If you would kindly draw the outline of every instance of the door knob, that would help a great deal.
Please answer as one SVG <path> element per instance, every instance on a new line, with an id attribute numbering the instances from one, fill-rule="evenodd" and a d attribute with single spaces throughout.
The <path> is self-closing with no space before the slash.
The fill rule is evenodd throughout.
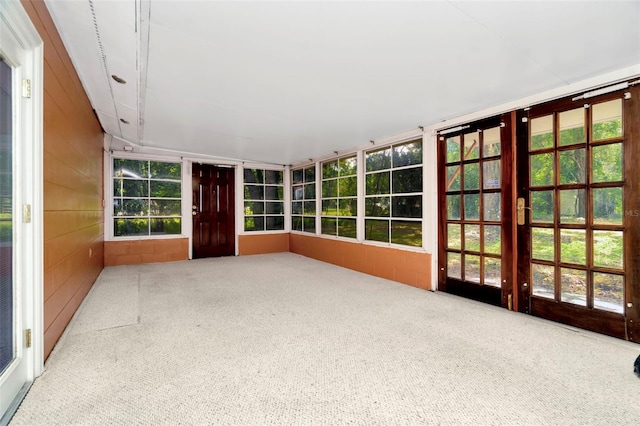
<path id="1" fill-rule="evenodd" d="M 195 205 L 193 205 L 192 208 L 192 210 L 195 210 L 193 211 L 197 210 L 197 206 Z"/>

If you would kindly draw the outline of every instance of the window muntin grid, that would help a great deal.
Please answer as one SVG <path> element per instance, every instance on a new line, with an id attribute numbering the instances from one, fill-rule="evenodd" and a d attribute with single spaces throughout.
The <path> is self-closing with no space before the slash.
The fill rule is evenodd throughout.
<path id="1" fill-rule="evenodd" d="M 283 171 L 279 170 L 251 169 L 247 168 L 244 171 L 244 231 L 248 232 L 284 230 L 284 192 Z"/>
<path id="2" fill-rule="evenodd" d="M 182 230 L 181 199 L 182 172 L 181 163 L 117 158 L 113 158 L 113 237 L 164 235 L 181 234 Z"/>
<path id="3" fill-rule="evenodd" d="M 291 229 L 294 231 L 299 231 L 312 233 L 316 233 L 316 170 L 315 164 L 307 167 L 291 171 L 292 190 L 291 197 Z"/>
<path id="4" fill-rule="evenodd" d="M 357 238 L 357 206 L 358 202 L 357 195 L 357 155 L 353 155 L 322 163 L 321 210 L 321 234 L 352 238 Z"/>
<path id="5" fill-rule="evenodd" d="M 393 145 L 384 148 L 371 150 L 365 153 L 365 240 L 375 241 L 419 247 L 422 247 L 422 201 L 423 189 L 422 174 L 423 168 L 422 141 L 417 139 L 412 141 Z"/>

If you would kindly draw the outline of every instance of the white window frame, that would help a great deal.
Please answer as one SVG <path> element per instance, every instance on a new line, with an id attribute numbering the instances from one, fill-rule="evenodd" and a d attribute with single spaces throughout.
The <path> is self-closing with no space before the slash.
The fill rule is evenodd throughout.
<path id="1" fill-rule="evenodd" d="M 237 205 L 236 209 L 237 213 L 238 227 L 237 225 L 238 235 L 252 235 L 271 234 L 286 233 L 290 232 L 290 198 L 287 190 L 291 188 L 291 182 L 288 175 L 290 174 L 288 167 L 279 168 L 269 167 L 257 164 L 253 165 L 246 164 L 239 169 L 238 188 Z M 265 183 L 253 185 L 270 186 L 281 186 L 283 195 L 281 200 L 246 200 L 244 196 L 244 185 L 245 187 L 244 172 L 247 169 L 256 169 L 256 170 L 281 172 L 283 175 L 282 184 L 269 184 Z M 245 218 L 245 201 L 264 201 L 266 206 L 266 202 L 281 202 L 283 206 L 283 212 L 281 215 L 275 214 L 267 214 L 266 211 L 262 214 L 248 216 L 261 216 L 265 218 L 265 229 L 266 227 L 266 217 L 283 217 L 283 229 L 275 230 L 245 230 L 244 224 Z"/>
<path id="2" fill-rule="evenodd" d="M 317 235 L 318 231 L 318 177 L 317 172 L 318 170 L 317 163 L 312 163 L 293 168 L 289 171 L 290 183 L 289 188 L 290 204 L 291 208 L 289 218 L 289 224 L 291 232 L 306 235 Z M 304 188 L 312 182 L 315 186 L 314 198 L 309 200 L 314 202 L 316 207 L 313 215 L 295 214 L 293 212 L 293 203 L 297 201 L 304 203 L 308 199 L 304 198 L 300 200 L 294 200 L 293 195 L 293 189 L 294 185 L 302 185 Z M 304 218 L 313 218 L 314 224 L 314 232 L 304 231 L 304 224 L 302 231 L 298 230 L 294 230 L 292 224 L 294 216 L 299 217 L 304 221 Z M 292 174 L 297 171 L 302 171 L 303 175 L 303 183 L 294 184 Z M 314 181 L 305 182 L 305 169 L 314 169 Z"/>
<path id="3" fill-rule="evenodd" d="M 359 234 L 362 227 L 361 222 L 361 216 L 360 201 L 361 195 L 360 191 L 361 173 L 362 168 L 361 157 L 358 150 L 341 154 L 318 162 L 318 167 L 316 173 L 317 193 L 318 197 L 316 203 L 318 215 L 317 228 L 317 234 L 323 237 L 333 239 L 338 239 L 351 242 L 360 241 Z M 322 196 L 322 189 L 323 181 L 328 180 L 339 180 L 343 178 L 352 176 L 356 176 L 356 186 L 357 190 L 355 196 L 341 197 L 340 196 L 324 198 Z M 322 215 L 322 202 L 326 199 L 333 199 L 335 198 L 337 202 L 341 199 L 356 199 L 357 211 L 355 216 L 328 216 Z M 349 237 L 322 233 L 322 218 L 341 220 L 339 219 L 351 219 L 355 220 L 356 226 L 356 233 L 355 237 Z M 338 176 L 326 179 L 323 178 L 323 165 L 327 163 L 338 162 L 343 159 L 352 158 L 353 156 L 356 160 L 356 172 L 354 175 Z"/>
<path id="4" fill-rule="evenodd" d="M 105 198 L 104 207 L 105 227 L 105 241 L 125 241 L 167 239 L 191 238 L 190 214 L 191 198 L 191 163 L 182 158 L 169 157 L 122 151 L 105 153 L 105 171 L 104 176 Z M 122 159 L 142 161 L 155 161 L 181 164 L 181 233 L 177 234 L 144 235 L 124 236 L 114 236 L 114 219 L 118 218 L 114 214 L 113 208 L 114 196 L 114 176 L 113 163 L 114 159 Z M 184 222 L 189 220 L 189 226 Z"/>
<path id="5" fill-rule="evenodd" d="M 424 138 L 420 136 L 391 143 L 386 145 L 373 147 L 362 152 L 363 162 L 362 184 L 363 188 L 362 203 L 362 225 L 363 229 L 362 236 L 362 240 L 368 243 L 376 243 L 380 245 L 389 246 L 396 248 L 419 249 L 423 249 L 425 242 L 424 224 L 425 210 L 425 151 Z M 421 244 L 418 246 L 414 246 L 396 243 L 391 243 L 391 224 L 394 220 L 399 221 L 420 222 L 422 231 Z M 421 190 L 408 193 L 401 193 L 395 194 L 392 192 L 393 184 L 393 172 L 401 170 L 418 169 L 419 167 L 422 171 L 422 183 Z M 422 207 L 421 205 L 422 214 L 420 218 L 393 217 L 393 199 L 394 195 L 417 196 L 421 198 Z M 419 141 L 422 145 L 422 156 L 421 163 L 404 166 L 393 167 L 393 149 L 397 146 L 406 144 Z M 378 194 L 366 195 L 366 177 L 370 174 L 389 172 L 389 194 Z M 389 223 L 389 240 L 386 242 L 366 239 L 365 230 L 367 220 L 387 220 Z M 366 172 L 366 157 L 367 153 L 387 149 L 391 150 L 391 164 L 389 168 L 377 170 L 370 172 Z M 389 209 L 390 213 L 388 217 L 365 216 L 366 198 L 383 197 L 387 196 L 390 200 Z"/>

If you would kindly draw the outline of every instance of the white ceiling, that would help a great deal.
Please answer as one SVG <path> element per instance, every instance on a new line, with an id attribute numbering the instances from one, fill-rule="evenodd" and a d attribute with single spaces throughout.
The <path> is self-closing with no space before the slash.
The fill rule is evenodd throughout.
<path id="1" fill-rule="evenodd" d="M 640 2 L 593 2 L 375 1 L 294 1 L 74 0 L 45 0 L 106 133 L 136 145 L 225 158 L 281 164 L 293 164 L 466 114 L 640 63 Z M 114 73 L 128 82 L 120 85 L 110 77 Z"/>

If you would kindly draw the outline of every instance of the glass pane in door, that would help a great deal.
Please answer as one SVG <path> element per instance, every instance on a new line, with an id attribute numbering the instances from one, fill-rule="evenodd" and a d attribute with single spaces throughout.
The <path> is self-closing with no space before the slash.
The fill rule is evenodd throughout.
<path id="1" fill-rule="evenodd" d="M 484 130 L 443 138 L 443 148 L 446 152 L 442 177 L 444 181 L 446 209 L 445 223 L 446 237 L 444 244 L 446 254 L 446 277 L 473 284 L 500 288 L 502 284 L 501 216 L 502 188 L 501 127 L 491 127 Z"/>
<path id="2" fill-rule="evenodd" d="M 530 209 L 528 234 L 530 246 L 529 263 L 533 296 L 560 302 L 549 309 L 563 309 L 562 302 L 592 310 L 601 310 L 624 314 L 624 283 L 625 279 L 624 248 L 625 233 L 624 220 L 624 135 L 622 118 L 623 102 L 621 98 L 565 110 L 559 109 L 553 113 L 531 119 L 529 130 L 529 191 Z"/>
<path id="3" fill-rule="evenodd" d="M 12 168 L 12 139 L 13 135 L 12 118 L 12 70 L 4 61 L 0 60 L 0 373 L 10 364 L 14 357 L 14 314 L 13 263 L 13 201 Z"/>

